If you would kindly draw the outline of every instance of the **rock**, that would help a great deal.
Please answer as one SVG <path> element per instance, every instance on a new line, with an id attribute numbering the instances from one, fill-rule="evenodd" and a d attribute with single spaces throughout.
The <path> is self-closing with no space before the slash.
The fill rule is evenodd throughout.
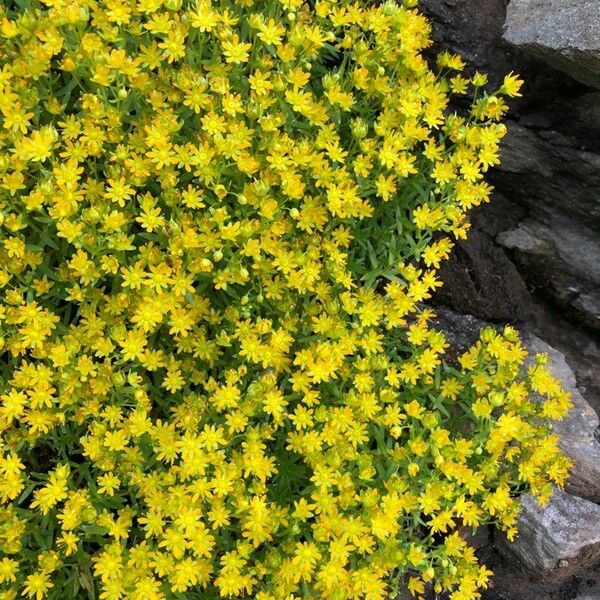
<path id="1" fill-rule="evenodd" d="M 475 208 L 468 214 L 474 231 L 480 231 L 486 234 L 491 238 L 495 238 L 500 232 L 516 228 L 520 222 L 524 220 L 528 215 L 529 211 L 522 205 L 509 199 L 497 191 L 494 191 L 490 202 Z"/>
<path id="2" fill-rule="evenodd" d="M 546 177 L 552 175 L 552 166 L 547 158 L 548 150 L 540 141 L 534 132 L 513 122 L 507 121 L 508 132 L 502 142 L 501 159 L 501 165 L 498 169 L 505 173 L 516 174 L 529 173 Z"/>
<path id="3" fill-rule="evenodd" d="M 468 313 L 486 320 L 497 321 L 514 321 L 525 317 L 528 313 L 528 303 L 529 293 L 523 279 L 514 265 L 507 256 L 504 250 L 496 245 L 491 237 L 482 231 L 472 231 L 467 239 L 458 243 L 453 251 L 451 260 L 442 264 L 439 274 L 443 285 L 436 293 L 435 302 L 444 304 L 455 310 Z"/>
<path id="4" fill-rule="evenodd" d="M 458 357 L 470 348 L 476 342 L 479 337 L 479 333 L 482 328 L 489 324 L 471 315 L 461 314 L 445 307 L 435 307 L 436 316 L 434 323 L 435 329 L 443 332 L 449 345 L 444 357 L 451 363 L 456 363 Z"/>
<path id="5" fill-rule="evenodd" d="M 587 585 L 582 588 L 579 592 L 575 599 L 576 600 L 600 600 L 600 583 L 593 585 Z"/>
<path id="6" fill-rule="evenodd" d="M 519 113 L 532 107 L 537 108 L 566 94 L 571 102 L 575 95 L 587 92 L 588 88 L 563 72 L 555 69 L 531 55 L 506 42 L 502 36 L 506 16 L 507 0 L 420 0 L 419 8 L 432 22 L 434 44 L 427 54 L 432 61 L 439 51 L 446 50 L 459 54 L 465 59 L 468 73 L 478 70 L 487 74 L 489 82 L 488 90 L 498 89 L 507 73 L 512 72 L 519 73 L 525 82 L 524 91 L 524 98 L 511 100 L 511 114 Z M 564 117 L 565 111 L 561 110 L 557 112 Z"/>
<path id="7" fill-rule="evenodd" d="M 546 212 L 526 219 L 515 229 L 500 233 L 496 239 L 503 246 L 511 251 L 522 275 L 529 283 L 540 290 L 574 318 L 595 331 L 600 331 L 600 263 L 597 258 L 600 254 L 600 235 L 582 223 L 576 222 L 560 213 L 548 208 Z"/>
<path id="8" fill-rule="evenodd" d="M 573 306 L 576 312 L 580 314 L 584 319 L 584 321 L 594 329 L 600 329 L 600 296 L 596 293 L 592 294 L 580 293 L 577 298 L 573 302 Z"/>
<path id="9" fill-rule="evenodd" d="M 394 600 L 414 600 L 414 598 L 408 590 L 408 589 L 405 588 L 401 590 L 397 596 L 395 596 Z"/>
<path id="10" fill-rule="evenodd" d="M 522 250 L 531 254 L 545 254 L 549 252 L 553 253 L 553 258 L 559 265 L 563 263 L 565 268 L 575 273 L 578 278 L 585 278 L 595 284 L 600 284 L 600 263 L 597 259 L 600 251 L 600 237 L 583 225 L 574 223 L 558 213 L 548 215 L 546 222 L 541 222 L 536 219 L 530 218 L 520 223 L 517 229 L 499 235 L 499 240 L 502 245 Z"/>
<path id="11" fill-rule="evenodd" d="M 501 156 L 502 162 L 491 174 L 491 179 L 501 193 L 513 200 L 520 203 L 536 216 L 550 209 L 557 213 L 562 213 L 596 231 L 600 230 L 600 154 L 579 149 L 574 141 L 571 146 L 568 135 L 562 135 L 560 143 L 554 143 L 543 137 L 544 132 L 536 132 L 513 122 L 507 121 L 508 132 L 502 143 Z M 553 142 L 557 142 L 556 135 Z"/>
<path id="12" fill-rule="evenodd" d="M 581 121 L 585 122 L 596 132 L 600 131 L 600 92 L 595 92 L 586 94 L 576 99 L 571 105 L 574 113 Z"/>
<path id="13" fill-rule="evenodd" d="M 586 0 L 513 0 L 508 4 L 504 39 L 519 48 L 528 52 L 554 67 L 564 71 L 576 79 L 590 86 L 600 87 L 600 22 L 597 2 Z"/>
<path id="14" fill-rule="evenodd" d="M 514 542 L 509 542 L 502 537 L 495 541 L 497 548 L 510 559 L 514 558 L 522 568 L 540 577 L 558 582 L 563 581 L 575 573 L 600 562 L 600 506 L 584 499 L 556 490 L 548 504 L 543 507 L 530 495 L 524 496 L 521 501 L 522 509 L 518 524 L 518 535 Z"/>
<path id="15" fill-rule="evenodd" d="M 422 0 L 419 5 L 421 10 L 429 17 L 433 25 L 433 37 L 438 45 L 460 54 L 467 62 L 471 68 L 476 68 L 490 74 L 493 85 L 499 85 L 505 73 L 512 69 L 512 47 L 502 41 L 502 30 L 505 19 L 506 9 L 504 0 Z M 434 53 L 439 50 L 435 47 Z"/>

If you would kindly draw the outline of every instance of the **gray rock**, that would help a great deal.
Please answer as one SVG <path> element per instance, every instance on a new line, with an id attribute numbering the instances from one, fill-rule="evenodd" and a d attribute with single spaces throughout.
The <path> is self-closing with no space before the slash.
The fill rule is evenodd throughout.
<path id="1" fill-rule="evenodd" d="M 586 586 L 580 591 L 575 600 L 600 600 L 600 584 L 590 586 Z"/>
<path id="2" fill-rule="evenodd" d="M 399 593 L 393 600 L 414 600 L 414 598 L 408 590 L 409 589 L 403 588 Z"/>
<path id="3" fill-rule="evenodd" d="M 523 335 L 524 341 L 531 355 L 529 360 L 533 360 L 533 354 L 544 353 L 549 356 L 548 366 L 553 375 L 561 381 L 564 388 L 569 392 L 573 406 L 565 419 L 555 422 L 554 429 L 560 439 L 559 443 L 562 450 L 571 460 L 573 464 L 565 488 L 570 493 L 595 502 L 600 502 L 600 444 L 595 435 L 600 423 L 598 416 L 594 410 L 579 392 L 575 375 L 567 363 L 563 354 L 534 335 L 524 331 Z M 600 528 L 600 519 L 597 526 Z"/>
<path id="4" fill-rule="evenodd" d="M 436 317 L 434 323 L 436 329 L 443 332 L 449 345 L 445 355 L 445 359 L 452 363 L 456 363 L 459 356 L 473 346 L 479 337 L 480 330 L 484 327 L 489 324 L 471 315 L 461 314 L 445 307 L 440 307 L 436 309 Z"/>
<path id="5" fill-rule="evenodd" d="M 443 285 L 437 292 L 435 302 L 443 304 L 456 310 L 468 313 L 487 320 L 496 321 L 513 321 L 527 316 L 529 293 L 524 281 L 514 264 L 508 257 L 505 251 L 496 244 L 491 236 L 482 231 L 473 230 L 466 240 L 458 242 L 453 252 L 452 260 L 444 262 L 440 268 L 439 275 Z"/>
<path id="6" fill-rule="evenodd" d="M 593 0 L 513 0 L 508 4 L 504 39 L 519 48 L 528 52 L 556 68 L 564 71 L 576 79 L 588 85 L 600 87 L 600 20 L 598 16 L 598 3 Z"/>
<path id="7" fill-rule="evenodd" d="M 581 150 L 570 136 L 551 130 L 533 130 L 515 123 L 509 123 L 508 134 L 502 144 L 503 163 L 492 174 L 492 181 L 501 192 L 528 210 L 530 215 L 517 227 L 511 226 L 495 240 L 511 251 L 511 255 L 525 281 L 545 299 L 549 300 L 569 317 L 578 321 L 596 332 L 600 331 L 600 250 L 600 153 Z M 593 106 L 598 101 L 597 94 L 588 94 L 582 98 L 579 107 Z M 587 129 L 592 130 L 594 126 L 591 122 Z"/>
<path id="8" fill-rule="evenodd" d="M 536 217 L 548 210 L 566 215 L 597 232 L 600 231 L 600 153 L 581 150 L 577 143 L 566 135 L 545 131 L 537 132 L 511 121 L 507 122 L 508 132 L 502 143 L 501 152 L 502 163 L 491 173 L 491 180 L 502 194 L 526 207 Z M 592 129 L 592 124 L 586 124 L 588 129 Z"/>
<path id="9" fill-rule="evenodd" d="M 515 248 L 531 254 L 546 255 L 551 253 L 553 261 L 558 265 L 564 264 L 565 268 L 574 273 L 579 278 L 588 280 L 592 283 L 600 285 L 600 236 L 582 224 L 574 223 L 558 213 L 554 214 L 549 213 L 545 222 L 532 218 L 527 219 L 520 223 L 517 229 L 499 235 L 498 240 L 504 247 Z"/>
<path id="10" fill-rule="evenodd" d="M 545 212 L 540 211 L 536 217 L 530 217 L 521 222 L 517 228 L 498 234 L 496 241 L 511 251 L 521 273 L 528 282 L 540 290 L 569 314 L 593 330 L 600 331 L 600 238 L 598 233 L 586 226 L 551 208 L 547 208 Z"/>
<path id="11" fill-rule="evenodd" d="M 504 172 L 513 174 L 528 173 L 547 177 L 553 174 L 553 163 L 548 158 L 548 149 L 533 131 L 516 123 L 508 121 L 507 125 L 508 129 L 506 137 L 502 140 L 501 164 L 499 168 Z"/>
<path id="12" fill-rule="evenodd" d="M 600 131 L 600 92 L 593 92 L 572 100 L 571 104 L 574 114 L 583 122 L 584 122 L 596 132 Z"/>
<path id="13" fill-rule="evenodd" d="M 600 330 L 600 297 L 598 294 L 586 293 L 581 293 L 573 302 L 573 306 L 577 312 L 585 316 L 589 325 L 595 329 Z"/>
<path id="14" fill-rule="evenodd" d="M 552 498 L 544 508 L 532 497 L 527 495 L 522 498 L 522 509 L 518 524 L 518 535 L 514 542 L 508 542 L 503 536 L 496 541 L 497 548 L 506 556 L 514 559 L 528 572 L 537 574 L 541 578 L 551 579 L 560 582 L 590 566 L 600 562 L 600 506 L 587 500 L 556 490 Z"/>
<path id="15" fill-rule="evenodd" d="M 506 15 L 505 0 L 421 0 L 418 7 L 431 19 L 433 26 L 433 37 L 438 45 L 460 54 L 467 62 L 471 68 L 476 68 L 489 74 L 493 85 L 498 86 L 507 72 L 514 69 L 512 62 L 513 48 L 502 40 L 502 30 Z M 440 47 L 435 47 L 434 52 L 438 51 Z"/>

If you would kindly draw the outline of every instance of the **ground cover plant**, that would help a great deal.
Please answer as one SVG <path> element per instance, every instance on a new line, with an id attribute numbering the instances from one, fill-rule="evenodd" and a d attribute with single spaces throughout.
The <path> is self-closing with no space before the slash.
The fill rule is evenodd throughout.
<path id="1" fill-rule="evenodd" d="M 565 480 L 569 463 L 559 452 L 550 421 L 565 415 L 570 400 L 539 357 L 526 369 L 524 349 L 514 329 L 481 331 L 480 340 L 453 365 L 444 363 L 445 337 L 430 326 L 432 311 L 423 304 L 440 284 L 436 270 L 468 228 L 467 210 L 490 199 L 484 172 L 497 161 L 507 97 L 518 95 L 520 81 L 510 73 L 496 94 L 485 93 L 486 75 L 465 76 L 461 58 L 444 52 L 431 68 L 420 53 L 430 45 L 430 27 L 411 0 L 374 4 L 341 0 L 18 0 L 3 2 L 0 12 L 0 598 L 138 600 L 250 597 L 259 600 L 388 598 L 405 582 L 416 597 L 429 585 L 456 600 L 476 599 L 490 576 L 465 540 L 465 531 L 491 522 L 514 537 L 520 493 L 530 491 L 543 501 Z M 448 109 L 451 97 L 474 99 L 463 116 Z"/>

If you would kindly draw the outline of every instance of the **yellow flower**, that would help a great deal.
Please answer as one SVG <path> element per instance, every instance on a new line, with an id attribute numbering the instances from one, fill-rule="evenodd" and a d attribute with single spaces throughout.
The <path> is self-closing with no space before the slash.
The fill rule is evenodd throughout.
<path id="1" fill-rule="evenodd" d="M 35 598 L 37 600 L 41 600 L 45 597 L 48 590 L 55 586 L 50 580 L 48 573 L 35 573 L 28 576 L 25 581 L 25 586 L 23 590 L 23 595 L 29 598 Z"/>
<path id="2" fill-rule="evenodd" d="M 58 539 L 58 545 L 64 548 L 64 552 L 67 557 L 74 554 L 77 550 L 80 537 L 72 532 L 65 531 Z"/>
<path id="3" fill-rule="evenodd" d="M 519 92 L 524 82 L 517 76 L 512 72 L 505 76 L 501 90 L 505 94 L 510 97 L 519 97 L 523 96 Z"/>
<path id="4" fill-rule="evenodd" d="M 109 496 L 113 496 L 115 489 L 117 489 L 120 484 L 120 479 L 116 476 L 111 471 L 105 475 L 98 476 L 97 480 L 99 485 L 98 488 L 98 493 L 105 494 Z"/>
<path id="5" fill-rule="evenodd" d="M 16 581 L 16 574 L 19 569 L 19 564 L 16 560 L 5 557 L 0 560 L 0 583 L 12 582 Z"/>
<path id="6" fill-rule="evenodd" d="M 219 14 L 212 10 L 210 0 L 197 0 L 195 7 L 195 11 L 191 14 L 192 18 L 191 23 L 192 27 L 199 29 L 202 32 L 208 32 L 215 28 L 220 21 Z"/>
<path id="7" fill-rule="evenodd" d="M 230 41 L 226 41 L 222 42 L 223 52 L 226 62 L 232 64 L 237 64 L 247 62 L 249 58 L 249 51 L 252 47 L 253 44 L 241 42 L 238 35 L 234 34 Z"/>
<path id="8" fill-rule="evenodd" d="M 272 44 L 279 47 L 282 43 L 282 38 L 285 33 L 285 29 L 280 25 L 279 26 L 273 18 L 269 18 L 268 21 L 259 24 L 259 29 L 258 38 L 266 44 Z"/>

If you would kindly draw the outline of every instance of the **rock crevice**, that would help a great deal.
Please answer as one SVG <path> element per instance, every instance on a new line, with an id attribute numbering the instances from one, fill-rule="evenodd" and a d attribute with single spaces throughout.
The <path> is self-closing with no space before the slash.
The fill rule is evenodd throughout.
<path id="1" fill-rule="evenodd" d="M 555 425 L 562 448 L 574 465 L 564 491 L 558 491 L 549 505 L 541 508 L 533 498 L 524 498 L 518 542 L 511 544 L 495 533 L 493 544 L 484 544 L 478 552 L 496 572 L 493 588 L 484 595 L 485 600 L 600 600 L 600 445 L 598 441 L 600 398 L 600 91 L 600 2 L 586 0 L 421 0 L 421 7 L 432 20 L 436 44 L 434 51 L 445 49 L 460 53 L 468 62 L 467 70 L 488 72 L 491 90 L 499 86 L 507 72 L 518 72 L 526 82 L 522 99 L 515 100 L 502 149 L 502 164 L 489 173 L 497 192 L 491 203 L 473 212 L 470 238 L 459 242 L 451 260 L 443 266 L 441 274 L 444 285 L 434 300 L 440 310 L 438 323 L 451 341 L 450 359 L 471 343 L 483 321 L 500 324 L 509 322 L 519 327 L 531 352 L 547 352 L 552 369 L 571 393 L 574 407 L 567 419 Z"/>

